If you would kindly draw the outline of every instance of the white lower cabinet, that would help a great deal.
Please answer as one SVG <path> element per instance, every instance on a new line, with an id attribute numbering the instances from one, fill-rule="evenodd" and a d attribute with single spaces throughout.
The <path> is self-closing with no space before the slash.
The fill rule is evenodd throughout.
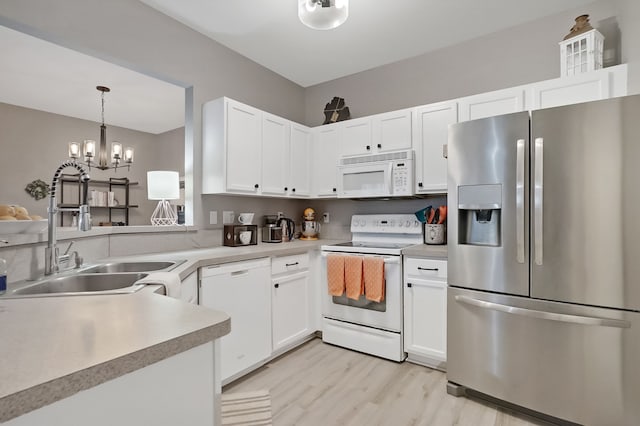
<path id="1" fill-rule="evenodd" d="M 248 261 L 236 262 L 201 268 L 200 305 L 227 313 L 231 319 L 231 332 L 220 339 L 221 361 L 221 379 L 223 385 L 231 381 L 267 360 L 271 354 L 271 314 L 270 293 L 271 271 L 269 257 Z"/>
<path id="2" fill-rule="evenodd" d="M 272 313 L 272 341 L 274 353 L 285 351 L 314 333 L 315 329 L 312 314 L 313 291 L 309 271 L 309 254 L 304 254 L 280 257 L 272 259 L 272 280 L 271 291 Z"/>
<path id="3" fill-rule="evenodd" d="M 408 356 L 406 360 L 444 370 L 446 367 L 446 294 L 447 290 L 446 273 L 447 264 L 446 260 L 406 257 L 404 261 L 404 349 Z"/>
<path id="4" fill-rule="evenodd" d="M 181 282 L 180 300 L 189 303 L 194 304 L 198 304 L 198 276 L 197 272 L 193 272 L 183 280 Z"/>

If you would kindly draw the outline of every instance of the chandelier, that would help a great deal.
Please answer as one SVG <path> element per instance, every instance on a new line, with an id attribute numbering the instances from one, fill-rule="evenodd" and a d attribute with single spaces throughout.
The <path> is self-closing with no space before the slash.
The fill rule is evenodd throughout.
<path id="1" fill-rule="evenodd" d="M 128 170 L 133 162 L 134 152 L 133 148 L 127 147 L 123 150 L 122 144 L 116 141 L 111 144 L 110 158 L 107 153 L 106 132 L 106 127 L 104 121 L 104 99 L 105 93 L 111 92 L 109 88 L 105 86 L 97 86 L 96 89 L 101 92 L 101 115 L 102 123 L 100 127 L 100 134 L 99 151 L 96 152 L 96 141 L 92 140 L 84 140 L 82 146 L 82 153 L 84 161 L 88 168 L 95 167 L 101 170 L 116 169 L 123 163 L 126 165 Z M 69 142 L 68 155 L 74 162 L 78 162 L 81 153 L 80 144 L 77 142 Z M 109 158 L 111 165 L 107 162 Z"/>
<path id="2" fill-rule="evenodd" d="M 305 25 L 313 29 L 322 30 L 334 29 L 344 23 L 348 17 L 349 0 L 298 0 L 298 15 L 301 22 Z"/>

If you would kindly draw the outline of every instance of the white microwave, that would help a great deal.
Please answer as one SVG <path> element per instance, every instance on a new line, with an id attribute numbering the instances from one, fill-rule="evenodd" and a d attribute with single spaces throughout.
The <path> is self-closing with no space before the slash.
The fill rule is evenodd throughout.
<path id="1" fill-rule="evenodd" d="M 403 150 L 383 153 L 349 156 L 342 157 L 338 164 L 338 198 L 346 198 L 391 197 L 410 196 L 414 195 L 414 150 Z"/>

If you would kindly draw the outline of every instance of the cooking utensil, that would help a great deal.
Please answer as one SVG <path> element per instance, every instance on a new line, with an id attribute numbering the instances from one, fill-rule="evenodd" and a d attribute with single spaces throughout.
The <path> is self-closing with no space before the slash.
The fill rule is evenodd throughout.
<path id="1" fill-rule="evenodd" d="M 445 205 L 439 207 L 439 217 L 437 223 L 438 224 L 442 224 L 445 222 L 447 215 L 447 206 L 443 206 Z"/>
<path id="2" fill-rule="evenodd" d="M 436 209 L 430 209 L 429 215 L 428 216 L 427 223 L 430 224 L 434 223 L 434 219 L 436 211 Z"/>
<path id="3" fill-rule="evenodd" d="M 416 217 L 421 223 L 425 223 L 427 222 L 427 218 L 430 213 L 432 206 L 429 205 L 423 209 L 420 210 L 414 213 Z"/>

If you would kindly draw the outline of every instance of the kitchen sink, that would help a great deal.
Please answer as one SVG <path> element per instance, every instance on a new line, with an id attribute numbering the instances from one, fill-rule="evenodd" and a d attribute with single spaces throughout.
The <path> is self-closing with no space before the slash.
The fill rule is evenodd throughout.
<path id="1" fill-rule="evenodd" d="M 135 285 L 135 282 L 147 276 L 149 274 L 141 273 L 120 273 L 116 274 L 78 274 L 46 279 L 14 290 L 10 295 L 19 296 L 39 296 L 72 295 L 109 294 L 126 293 L 132 293 L 141 289 L 145 284 Z"/>
<path id="2" fill-rule="evenodd" d="M 146 272 L 159 271 L 169 271 L 185 261 L 181 261 L 154 261 L 132 262 L 114 262 L 104 263 L 84 269 L 80 272 L 84 274 L 121 273 Z"/>

